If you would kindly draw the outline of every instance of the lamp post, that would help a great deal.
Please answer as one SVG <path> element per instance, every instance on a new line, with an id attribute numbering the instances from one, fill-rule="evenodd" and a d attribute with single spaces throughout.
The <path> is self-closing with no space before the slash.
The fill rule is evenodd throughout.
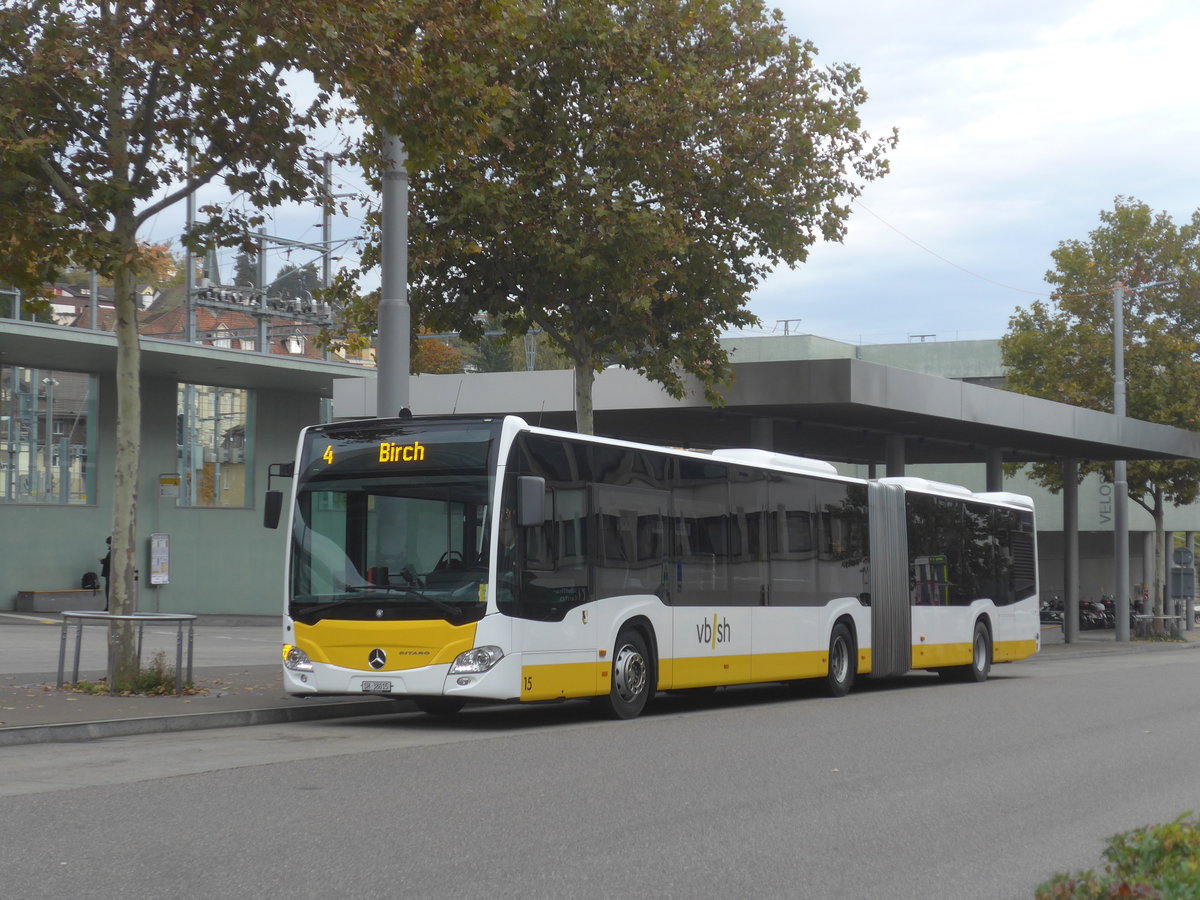
<path id="1" fill-rule="evenodd" d="M 1114 573 L 1116 597 L 1116 642 L 1130 641 L 1129 622 L 1129 582 L 1127 465 L 1125 460 L 1114 460 L 1113 496 L 1114 550 Z M 1126 414 L 1126 388 L 1124 368 L 1124 336 L 1123 313 L 1126 291 L 1125 283 L 1118 283 L 1113 287 L 1114 352 L 1113 416 L 1124 418 Z M 1173 285 L 1174 281 L 1165 280 L 1137 285 L 1135 289 Z"/>
<path id="2" fill-rule="evenodd" d="M 1117 643 L 1130 641 L 1129 616 L 1129 576 L 1127 485 L 1127 468 L 1125 460 L 1114 460 L 1113 484 L 1114 576 L 1115 604 L 1116 608 L 1115 637 Z M 1112 297 L 1114 321 L 1114 367 L 1113 416 L 1124 418 L 1126 414 L 1126 389 L 1124 371 L 1124 343 L 1123 310 L 1125 295 L 1125 285 L 1119 282 L 1114 288 Z"/>
<path id="3" fill-rule="evenodd" d="M 376 355 L 377 385 L 376 417 L 394 417 L 409 405 L 410 341 L 411 315 L 407 295 L 407 249 L 408 189 L 407 156 L 402 141 L 396 135 L 386 134 L 384 138 L 384 155 L 386 163 L 383 179 L 381 236 L 382 278 L 378 317 L 378 334 Z"/>

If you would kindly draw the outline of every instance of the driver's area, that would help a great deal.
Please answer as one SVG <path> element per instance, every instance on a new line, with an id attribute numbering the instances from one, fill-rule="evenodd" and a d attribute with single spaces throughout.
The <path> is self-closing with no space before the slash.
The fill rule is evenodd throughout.
<path id="1" fill-rule="evenodd" d="M 368 602 L 385 616 L 420 617 L 421 608 L 436 616 L 447 612 L 445 604 L 477 606 L 486 595 L 479 586 L 487 581 L 488 512 L 486 479 L 457 478 L 452 480 L 425 475 L 389 482 L 357 479 L 316 485 L 300 494 L 293 538 L 292 606 L 299 613 L 310 604 L 320 604 L 324 615 L 359 617 L 350 607 Z"/>

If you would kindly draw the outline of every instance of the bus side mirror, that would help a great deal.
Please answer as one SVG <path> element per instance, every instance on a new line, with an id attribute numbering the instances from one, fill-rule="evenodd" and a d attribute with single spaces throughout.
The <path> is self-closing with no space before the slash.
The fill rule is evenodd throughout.
<path id="1" fill-rule="evenodd" d="M 517 476 L 517 523 L 519 527 L 540 526 L 545 520 L 545 479 L 538 476 Z"/>
<path id="2" fill-rule="evenodd" d="M 278 527 L 280 521 L 283 501 L 283 492 L 271 489 L 272 480 L 277 477 L 286 478 L 294 477 L 295 462 L 284 463 L 271 463 L 268 467 L 267 491 L 265 495 L 264 510 L 264 527 L 274 529 Z"/>
<path id="3" fill-rule="evenodd" d="M 283 501 L 283 492 L 278 490 L 268 490 L 265 495 L 264 514 L 264 527 L 274 529 L 278 527 L 280 521 Z"/>

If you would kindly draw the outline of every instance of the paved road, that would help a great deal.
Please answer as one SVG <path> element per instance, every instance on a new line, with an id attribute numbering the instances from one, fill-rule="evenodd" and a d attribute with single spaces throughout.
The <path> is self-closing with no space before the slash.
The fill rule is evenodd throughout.
<path id="1" fill-rule="evenodd" d="M 318 897 L 438 897 L 462 894 L 528 898 L 609 895 L 682 898 L 739 896 L 946 900 L 1029 898 L 1037 883 L 1057 869 L 1096 866 L 1105 835 L 1200 807 L 1194 761 L 1200 741 L 1200 652 L 1176 652 L 1038 659 L 1000 668 L 985 686 L 941 684 L 935 676 L 914 675 L 836 700 L 776 688 L 728 691 L 711 698 L 666 698 L 651 714 L 632 722 L 595 721 L 584 704 L 476 709 L 446 723 L 417 714 L 104 740 L 82 744 L 0 749 L 0 869 L 10 896 L 164 897 Z"/>

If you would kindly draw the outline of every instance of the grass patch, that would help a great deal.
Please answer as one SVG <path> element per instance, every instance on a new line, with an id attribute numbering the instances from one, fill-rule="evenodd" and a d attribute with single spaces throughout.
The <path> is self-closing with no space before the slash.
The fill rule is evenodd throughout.
<path id="1" fill-rule="evenodd" d="M 1200 822 L 1189 812 L 1166 824 L 1147 826 L 1118 834 L 1110 838 L 1103 853 L 1105 864 L 1102 874 L 1091 870 L 1071 874 L 1059 873 L 1037 888 L 1035 900 L 1115 900 L 1119 898 L 1143 898 L 1147 900 L 1192 900 L 1200 896 Z"/>

